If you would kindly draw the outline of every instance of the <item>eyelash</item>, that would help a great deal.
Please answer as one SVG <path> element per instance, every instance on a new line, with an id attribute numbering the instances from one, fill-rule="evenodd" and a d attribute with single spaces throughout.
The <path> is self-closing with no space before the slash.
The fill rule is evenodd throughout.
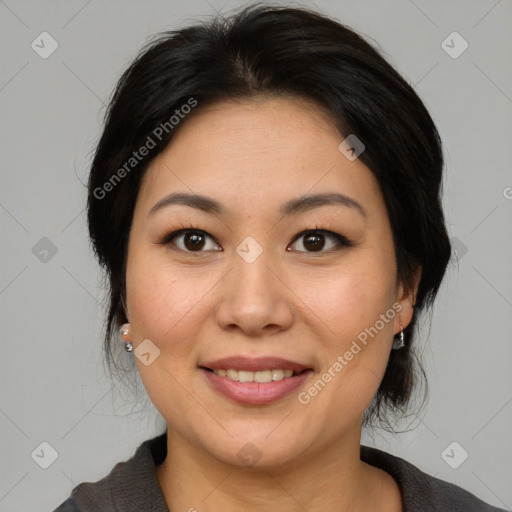
<path id="1" fill-rule="evenodd" d="M 321 233 L 329 235 L 335 239 L 336 239 L 341 248 L 349 248 L 355 246 L 356 244 L 352 242 L 341 234 L 323 228 L 315 224 L 315 228 L 301 228 L 301 230 L 293 239 L 291 243 L 293 244 L 302 237 L 309 234 L 314 234 Z M 160 245 L 167 245 L 171 243 L 173 239 L 180 235 L 190 232 L 198 232 L 210 238 L 218 245 L 220 245 L 211 235 L 197 226 L 181 224 L 181 229 L 173 231 L 167 234 L 160 240 L 156 243 Z M 296 251 L 313 255 L 325 253 L 331 253 L 334 251 L 340 250 L 340 248 L 332 248 L 327 250 L 313 251 Z M 199 254 L 207 251 L 185 251 L 182 249 L 177 248 L 175 249 L 190 254 Z"/>

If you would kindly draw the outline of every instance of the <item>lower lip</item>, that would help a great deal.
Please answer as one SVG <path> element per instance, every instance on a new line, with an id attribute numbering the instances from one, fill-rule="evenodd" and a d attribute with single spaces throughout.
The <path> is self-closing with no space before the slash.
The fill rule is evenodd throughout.
<path id="1" fill-rule="evenodd" d="M 250 405 L 263 405 L 275 402 L 290 394 L 295 390 L 302 385 L 312 372 L 312 370 L 307 370 L 296 376 L 292 377 L 287 377 L 279 381 L 274 381 L 266 383 L 248 382 L 239 382 L 217 375 L 211 371 L 201 368 L 201 370 L 214 388 L 223 395 L 238 403 Z"/>

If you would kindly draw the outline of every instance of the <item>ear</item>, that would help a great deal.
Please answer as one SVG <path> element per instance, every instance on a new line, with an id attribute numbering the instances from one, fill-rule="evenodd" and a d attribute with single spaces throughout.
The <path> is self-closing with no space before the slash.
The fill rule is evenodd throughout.
<path id="1" fill-rule="evenodd" d="M 394 322 L 394 332 L 395 334 L 400 332 L 400 321 L 404 330 L 407 327 L 411 321 L 414 313 L 414 306 L 416 302 L 416 297 L 419 284 L 421 279 L 422 271 L 421 266 L 418 266 L 415 272 L 412 285 L 404 283 L 399 284 L 397 300 L 401 307 L 400 312 L 396 316 Z"/>

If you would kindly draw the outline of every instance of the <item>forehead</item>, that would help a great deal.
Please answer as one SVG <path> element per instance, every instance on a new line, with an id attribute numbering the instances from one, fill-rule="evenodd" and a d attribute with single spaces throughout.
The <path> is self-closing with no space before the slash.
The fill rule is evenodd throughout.
<path id="1" fill-rule="evenodd" d="M 209 144 L 210 148 L 214 145 L 228 154 L 237 154 L 239 158 L 245 153 L 265 152 L 284 153 L 292 151 L 296 154 L 311 148 L 321 139 L 341 140 L 341 136 L 332 118 L 322 106 L 312 101 L 297 97 L 256 96 L 251 98 L 218 102 L 201 108 L 200 106 L 185 121 L 177 132 L 170 145 L 181 146 L 182 139 L 195 138 L 198 145 L 204 144 L 209 140 L 215 140 L 215 144 Z"/>
<path id="2" fill-rule="evenodd" d="M 378 185 L 371 171 L 358 159 L 350 161 L 337 149 L 344 138 L 324 109 L 312 101 L 296 98 L 259 97 L 250 99 L 218 103 L 202 108 L 198 106 L 196 111 L 182 121 L 168 147 L 154 159 L 146 171 L 140 192 L 140 200 L 145 203 L 155 202 L 166 193 L 177 191 L 192 192 L 216 197 L 221 201 L 240 207 L 283 203 L 290 198 L 310 193 L 340 192 L 349 195 L 375 199 L 380 193 Z"/>

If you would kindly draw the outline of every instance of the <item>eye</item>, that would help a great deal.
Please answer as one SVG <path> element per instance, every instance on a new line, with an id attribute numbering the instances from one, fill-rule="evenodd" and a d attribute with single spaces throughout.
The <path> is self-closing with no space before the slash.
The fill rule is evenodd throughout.
<path id="1" fill-rule="evenodd" d="M 352 245 L 350 241 L 341 235 L 327 230 L 319 229 L 307 230 L 297 235 L 292 245 L 297 245 L 294 249 L 300 252 L 326 252 L 340 246 L 350 247 Z"/>
<path id="2" fill-rule="evenodd" d="M 190 253 L 197 253 L 209 251 L 221 251 L 223 250 L 217 243 L 212 236 L 200 229 L 190 226 L 185 228 L 182 224 L 182 229 L 174 231 L 166 235 L 157 243 L 161 245 L 167 245 L 171 244 L 175 246 L 177 250 Z M 343 236 L 337 233 L 323 229 L 316 228 L 302 231 L 295 238 L 290 247 L 295 251 L 312 253 L 317 252 L 326 252 L 343 247 L 350 247 L 354 244 Z"/>
<path id="3" fill-rule="evenodd" d="M 193 229 L 187 229 L 185 228 L 171 233 L 167 235 L 158 243 L 163 245 L 172 244 L 176 246 L 180 250 L 187 252 L 203 252 L 212 250 L 216 251 L 221 249 L 212 237 L 202 230 Z"/>

